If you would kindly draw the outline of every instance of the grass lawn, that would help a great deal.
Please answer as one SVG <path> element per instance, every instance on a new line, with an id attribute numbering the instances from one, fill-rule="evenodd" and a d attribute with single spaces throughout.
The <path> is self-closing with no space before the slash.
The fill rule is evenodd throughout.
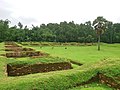
<path id="1" fill-rule="evenodd" d="M 57 56 L 66 58 L 74 60 L 84 64 L 80 67 L 74 69 L 68 70 L 56 71 L 45 73 L 30 74 L 28 75 L 16 77 L 10 77 L 6 76 L 5 69 L 6 64 L 12 62 L 12 58 L 10 61 L 8 59 L 1 57 L 0 58 L 0 89 L 3 90 L 66 90 L 70 88 L 72 88 L 69 90 L 112 90 L 112 89 L 104 85 L 97 85 L 97 83 L 90 84 L 90 85 L 73 88 L 76 84 L 79 84 L 87 81 L 93 77 L 99 72 L 104 74 L 110 77 L 113 77 L 120 76 L 120 44 L 102 44 L 101 49 L 101 51 L 97 51 L 97 46 L 66 46 L 68 48 L 66 49 L 65 50 L 65 46 L 62 46 L 52 48 L 52 46 L 45 46 L 41 48 L 37 46 L 33 46 L 31 47 L 41 51 L 46 52 L 53 56 Z M 27 59 L 23 58 L 19 59 L 16 60 L 20 61 L 27 61 Z M 4 43 L 0 43 L 0 47 L 3 48 Z M 103 59 L 105 58 L 113 58 L 111 59 Z M 30 63 L 32 63 L 32 59 L 31 58 Z M 48 59 L 49 63 L 50 62 L 52 61 Z"/>
<path id="2" fill-rule="evenodd" d="M 113 89 L 103 84 L 95 83 L 91 83 L 93 84 L 88 84 L 83 86 L 77 87 L 70 89 L 68 90 L 113 90 Z"/>
<path id="3" fill-rule="evenodd" d="M 66 62 L 70 62 L 66 59 L 64 58 L 54 57 L 49 57 L 51 56 L 47 57 L 35 58 L 26 57 L 28 58 L 11 58 L 7 59 L 7 63 L 11 65 L 21 65 L 19 64 L 24 65 L 30 65 L 34 64 L 47 63 L 55 63 Z"/>
<path id="4" fill-rule="evenodd" d="M 120 73 L 117 71 L 120 71 L 120 59 L 110 59 L 102 61 L 101 61 L 97 63 L 91 64 L 92 65 L 88 64 L 87 66 L 87 64 L 75 69 L 68 70 L 64 71 L 60 71 L 45 73 L 32 74 L 18 77 L 2 77 L 0 80 L 0 86 L 1 90 L 66 90 L 70 88 L 71 88 L 78 83 L 81 83 L 87 81 L 92 77 L 96 75 L 98 72 L 103 73 L 112 77 L 113 75 L 113 77 L 119 74 L 120 76 Z M 79 87 L 76 88 L 81 88 L 81 90 L 102 90 L 111 90 L 109 89 L 105 89 L 105 87 L 103 86 L 93 85 L 95 86 L 89 86 L 89 88 Z M 1 58 L 3 61 L 4 59 L 3 57 L 3 59 Z"/>
<path id="5" fill-rule="evenodd" d="M 4 54 L 5 53 L 4 48 L 4 43 L 0 43 L 0 54 Z"/>
<path id="6" fill-rule="evenodd" d="M 120 44 L 102 44 L 101 47 L 101 51 L 97 51 L 97 46 L 61 46 L 57 47 L 57 46 L 53 48 L 51 47 L 53 46 L 43 46 L 41 49 L 40 46 L 30 46 L 33 48 L 37 50 L 42 50 L 40 51 L 46 52 L 52 55 L 53 56 L 57 56 L 66 58 L 74 60 L 84 64 L 85 63 L 91 63 L 101 60 L 105 58 L 109 58 L 113 57 L 111 58 L 116 57 L 114 58 L 119 57 L 120 57 Z M 64 48 L 67 47 L 67 49 Z"/>

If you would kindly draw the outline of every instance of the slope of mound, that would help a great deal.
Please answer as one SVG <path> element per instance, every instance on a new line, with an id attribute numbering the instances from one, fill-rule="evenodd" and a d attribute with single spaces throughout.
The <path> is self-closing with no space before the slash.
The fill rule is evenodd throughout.
<path id="1" fill-rule="evenodd" d="M 52 90 L 65 90 L 76 86 L 79 85 L 90 83 L 87 81 L 90 81 L 93 77 L 97 76 L 98 73 L 100 73 L 108 77 L 115 78 L 113 77 L 120 76 L 119 71 L 120 73 L 120 58 L 115 58 L 117 59 L 112 58 L 114 59 L 106 59 L 100 62 L 89 65 L 84 65 L 78 68 L 70 70 L 64 71 L 60 71 L 45 73 L 39 74 L 41 73 L 36 74 L 32 74 L 24 76 L 8 78 L 1 81 L 3 82 L 0 82 L 0 88 L 4 90 L 17 90 L 15 89 L 20 90 Z"/>
<path id="2" fill-rule="evenodd" d="M 50 57 L 49 55 L 49 57 L 33 58 L 23 58 L 19 59 L 21 58 L 17 59 L 13 58 L 14 59 L 7 59 L 8 63 L 7 64 L 7 70 L 8 76 L 18 76 L 30 74 L 37 73 L 48 72 L 52 71 L 63 70 L 72 69 L 71 63 L 66 59 L 62 58 L 54 57 Z"/>

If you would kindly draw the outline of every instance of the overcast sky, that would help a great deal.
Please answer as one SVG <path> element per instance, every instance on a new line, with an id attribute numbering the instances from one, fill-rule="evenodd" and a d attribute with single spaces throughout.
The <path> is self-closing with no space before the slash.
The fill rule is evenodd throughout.
<path id="1" fill-rule="evenodd" d="M 43 23 L 47 24 L 48 23 L 58 23 L 64 21 L 68 21 L 66 22 L 73 21 L 78 24 L 83 23 L 90 20 L 91 21 L 92 21 L 98 16 L 102 16 L 108 20 L 115 22 L 113 23 L 120 22 L 120 0 L 0 0 L 0 19 L 4 19 L 2 20 L 8 19 L 10 20 L 12 25 L 17 24 L 19 21 L 25 25 L 30 25 L 28 26 L 32 25 L 30 24 L 39 25 Z"/>

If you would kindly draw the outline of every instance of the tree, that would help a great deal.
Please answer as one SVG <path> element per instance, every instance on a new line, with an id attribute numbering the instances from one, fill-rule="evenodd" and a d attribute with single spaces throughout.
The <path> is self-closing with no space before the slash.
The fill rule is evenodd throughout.
<path id="1" fill-rule="evenodd" d="M 88 21 L 84 23 L 76 24 L 75 25 L 74 21 L 69 22 L 63 21 L 65 22 L 55 23 L 48 23 L 47 25 L 43 24 L 39 25 L 41 26 L 36 26 L 32 25 L 33 27 L 29 29 L 28 27 L 23 25 L 19 22 L 19 28 L 17 28 L 18 24 L 17 26 L 9 27 L 9 25 L 10 21 L 8 19 L 4 20 L 0 20 L 0 39 L 1 43 L 3 41 L 42 41 L 63 42 L 72 42 L 89 43 L 96 42 L 98 38 L 99 43 L 101 42 L 110 43 L 120 43 L 120 23 L 113 23 L 108 21 L 102 17 L 98 17 L 95 21 L 94 19 L 94 23 L 91 23 L 91 21 Z M 96 31 L 97 33 L 98 37 L 97 39 L 96 37 Z M 102 34 L 105 30 L 106 28 L 106 32 L 103 34 Z M 100 47 L 99 45 L 99 49 L 100 51 Z M 103 37 L 100 37 L 101 36 Z"/>
<path id="2" fill-rule="evenodd" d="M 102 16 L 98 16 L 100 17 L 96 17 L 98 18 L 94 20 L 93 23 L 94 28 L 96 31 L 98 38 L 98 51 L 100 51 L 100 40 L 101 36 L 105 31 L 107 27 L 107 23 L 108 21 L 104 18 Z"/>
<path id="3" fill-rule="evenodd" d="M 18 25 L 21 30 L 23 26 L 21 22 L 19 22 Z"/>
<path id="4" fill-rule="evenodd" d="M 0 20 L 0 42 L 3 41 L 5 41 L 7 37 L 8 36 L 9 37 L 7 34 L 8 33 L 9 25 L 10 22 L 7 18 L 4 22 L 4 20 Z"/>
<path id="5" fill-rule="evenodd" d="M 111 43 L 113 43 L 114 31 L 113 23 L 112 22 L 108 22 L 107 26 L 108 25 L 107 31 L 108 37 L 107 37 L 109 41 L 109 43 L 113 44 Z"/>

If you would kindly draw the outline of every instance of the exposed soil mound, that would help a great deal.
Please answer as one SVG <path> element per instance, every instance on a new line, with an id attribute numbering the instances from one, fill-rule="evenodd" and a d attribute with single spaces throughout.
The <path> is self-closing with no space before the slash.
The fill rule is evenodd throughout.
<path id="1" fill-rule="evenodd" d="M 10 58 L 11 57 L 26 57 L 39 56 L 47 56 L 49 54 L 45 54 L 38 51 L 29 51 L 25 52 L 16 52 L 6 53 L 6 57 Z"/>
<path id="2" fill-rule="evenodd" d="M 99 79 L 100 83 L 102 83 L 108 85 L 109 87 L 116 88 L 116 90 L 120 90 L 120 84 L 119 83 L 115 81 L 116 80 L 110 77 L 107 77 L 107 76 L 103 74 L 99 74 Z"/>
<path id="3" fill-rule="evenodd" d="M 8 48 L 5 48 L 5 51 L 21 51 L 22 49 L 22 47 L 12 47 Z"/>
<path id="4" fill-rule="evenodd" d="M 30 48 L 23 48 L 22 51 L 36 51 L 34 49 Z"/>
<path id="5" fill-rule="evenodd" d="M 21 47 L 22 49 L 22 46 L 18 46 L 12 45 L 5 45 L 5 48 L 16 48 Z"/>
<path id="6" fill-rule="evenodd" d="M 34 49 L 30 48 L 24 48 L 21 46 L 20 46 L 13 42 L 5 42 L 5 51 L 14 51 L 12 52 L 8 52 L 3 56 L 5 56 L 9 58 L 12 57 L 16 57 L 14 58 L 19 57 L 34 57 L 39 56 L 39 57 L 43 56 L 47 56 L 48 54 L 40 52 L 41 51 L 35 51 Z"/>
<path id="7" fill-rule="evenodd" d="M 21 51 L 35 51 L 35 50 L 31 48 L 27 48 L 17 47 L 12 46 L 14 47 L 9 47 L 4 50 L 7 51 L 16 51 L 14 52 Z"/>
<path id="8" fill-rule="evenodd" d="M 7 68 L 8 77 L 9 76 L 18 76 L 30 74 L 36 73 L 47 72 L 53 71 L 62 70 L 72 69 L 72 67 L 70 63 L 68 62 L 61 62 L 59 63 L 55 63 L 41 64 L 26 65 L 9 65 L 8 63 Z"/>

